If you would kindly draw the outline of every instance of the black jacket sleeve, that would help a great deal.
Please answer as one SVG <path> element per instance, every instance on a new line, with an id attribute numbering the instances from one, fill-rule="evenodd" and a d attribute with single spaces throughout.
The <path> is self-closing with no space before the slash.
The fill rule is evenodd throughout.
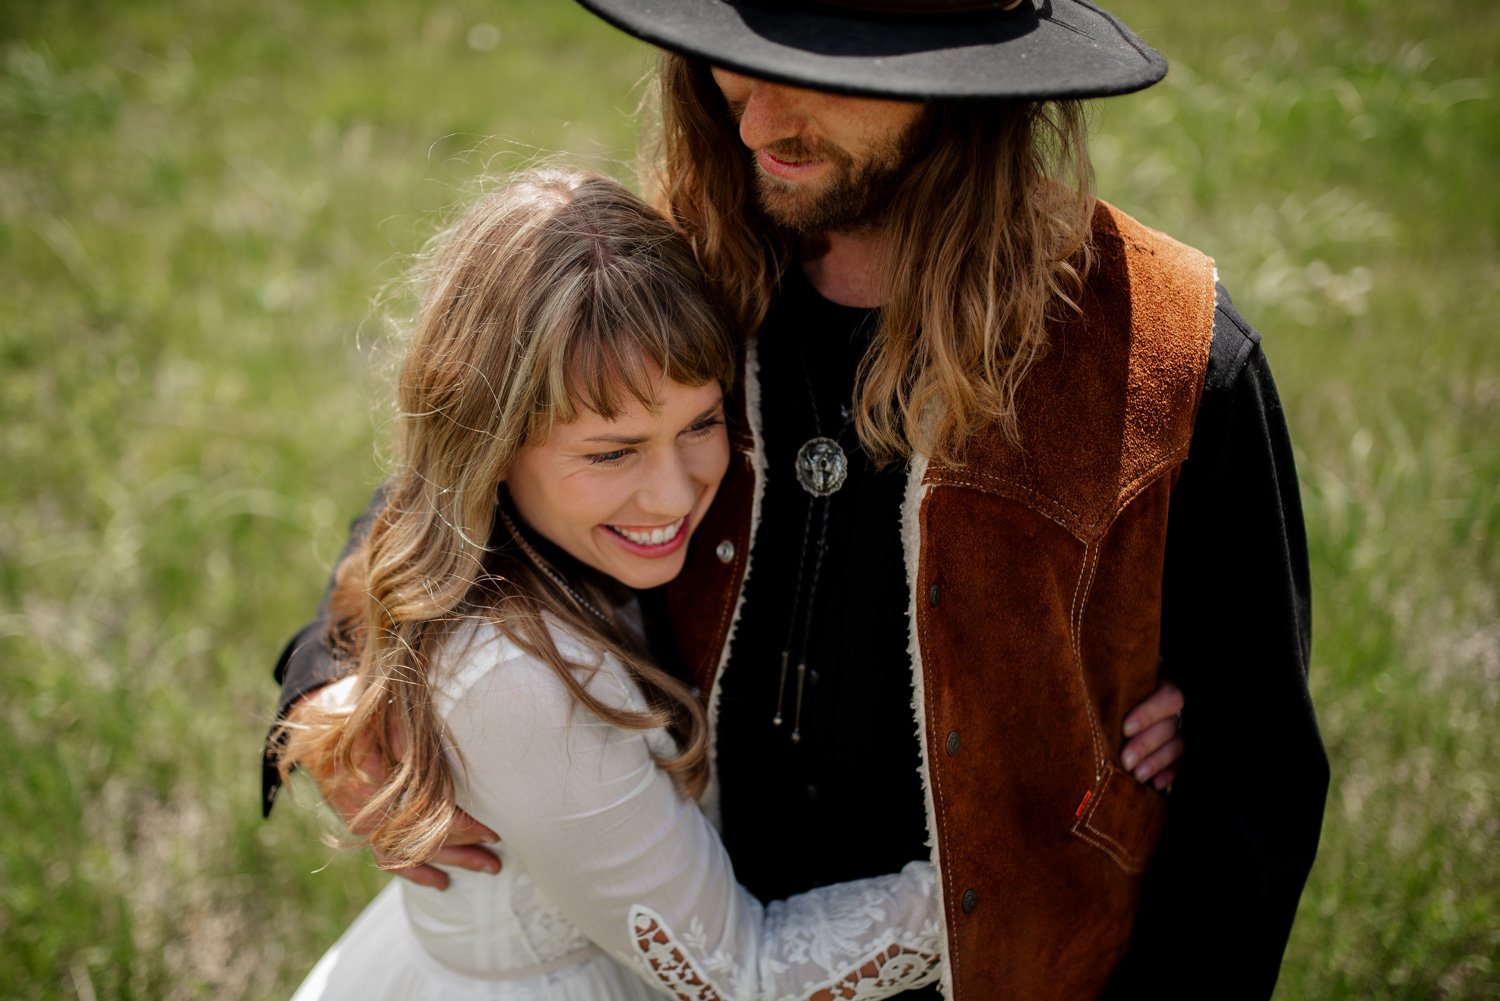
<path id="1" fill-rule="evenodd" d="M 1162 668 L 1185 692 L 1183 731 L 1189 745 L 1170 798 L 1167 827 L 1147 875 L 1131 949 L 1118 968 L 1107 998 L 1266 998 L 1273 992 L 1298 900 L 1316 852 L 1330 772 L 1306 685 L 1310 642 L 1310 601 L 1307 547 L 1292 451 L 1281 405 L 1257 334 L 1239 316 L 1221 287 L 1206 383 L 1190 450 L 1171 500 L 1163 591 Z"/>
<path id="2" fill-rule="evenodd" d="M 334 581 L 331 573 L 314 619 L 299 630 L 284 646 L 274 668 L 274 678 L 281 687 L 276 717 L 279 722 L 295 702 L 310 691 L 336 680 L 348 670 L 348 666 L 335 657 L 328 640 L 327 612 Z M 279 773 L 274 763 L 276 729 L 274 725 L 264 745 L 262 763 L 262 816 L 268 816 L 281 785 Z M 349 537 L 334 566 L 335 570 L 365 536 L 384 499 L 384 488 L 377 488 L 364 512 L 351 523 Z"/>

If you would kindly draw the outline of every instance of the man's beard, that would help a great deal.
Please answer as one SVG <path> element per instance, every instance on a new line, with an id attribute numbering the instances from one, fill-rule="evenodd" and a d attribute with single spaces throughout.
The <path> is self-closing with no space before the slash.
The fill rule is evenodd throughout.
<path id="1" fill-rule="evenodd" d="M 819 187 L 804 186 L 768 175 L 756 165 L 755 171 L 758 206 L 774 224 L 805 236 L 827 232 L 852 232 L 880 227 L 890 211 L 898 191 L 921 155 L 919 137 L 925 133 L 921 119 L 891 141 L 876 148 L 860 163 L 841 148 L 829 143 L 790 138 L 769 145 L 766 151 L 779 159 L 797 162 L 813 159 L 825 159 L 832 168 L 830 178 Z"/>

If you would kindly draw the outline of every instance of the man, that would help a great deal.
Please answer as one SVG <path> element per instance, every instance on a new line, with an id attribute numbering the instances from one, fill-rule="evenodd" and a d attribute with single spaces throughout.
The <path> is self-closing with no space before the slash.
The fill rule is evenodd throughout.
<path id="1" fill-rule="evenodd" d="M 745 464 L 734 464 L 679 580 L 664 593 L 683 663 L 708 698 L 717 730 L 715 802 L 739 879 L 764 898 L 885 871 L 930 854 L 943 872 L 947 997 L 1269 996 L 1317 838 L 1328 772 L 1305 687 L 1309 613 L 1305 548 L 1289 442 L 1258 338 L 1234 312 L 1209 260 L 1088 197 L 1090 174 L 1077 98 L 1130 92 L 1160 80 L 1166 63 L 1116 20 L 1082 0 L 832 0 L 791 4 L 721 0 L 580 0 L 613 24 L 663 47 L 659 202 L 684 232 L 749 339 L 743 396 Z M 1169 800 L 1126 775 L 1180 752 L 1167 694 L 1126 715 L 1162 674 L 1184 689 L 1195 743 Z M 282 704 L 328 677 L 293 650 Z"/>

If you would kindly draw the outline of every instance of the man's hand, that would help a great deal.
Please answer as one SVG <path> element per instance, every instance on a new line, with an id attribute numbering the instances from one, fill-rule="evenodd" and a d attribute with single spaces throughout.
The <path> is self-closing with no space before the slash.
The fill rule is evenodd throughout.
<path id="1" fill-rule="evenodd" d="M 415 884 L 442 890 L 449 886 L 449 876 L 437 864 L 494 874 L 500 871 L 500 861 L 492 851 L 480 846 L 500 841 L 498 835 L 462 810 L 456 809 L 454 822 L 441 849 L 428 864 L 390 870 Z M 360 746 L 355 753 L 357 770 L 375 781 L 366 783 L 360 776 L 340 772 L 332 762 L 303 762 L 303 767 L 314 778 L 326 803 L 335 810 L 354 834 L 363 834 L 349 822 L 374 794 L 386 770 L 372 746 Z M 310 692 L 289 709 L 288 718 L 295 722 L 304 707 L 315 707 L 328 713 L 349 709 L 355 701 L 357 678 L 349 676 Z"/>
<path id="2" fill-rule="evenodd" d="M 1166 790 L 1176 778 L 1177 766 L 1187 747 L 1180 733 L 1184 700 L 1181 690 L 1170 681 L 1164 681 L 1157 690 L 1128 714 L 1123 725 L 1123 731 L 1128 740 L 1122 749 L 1121 764 L 1142 783 L 1150 783 L 1158 790 Z"/>
<path id="3" fill-rule="evenodd" d="M 392 870 L 394 874 L 415 884 L 441 890 L 447 889 L 450 877 L 437 864 L 495 875 L 500 871 L 501 863 L 493 851 L 480 846 L 500 841 L 498 835 L 460 809 L 456 809 L 455 819 L 442 848 L 433 856 L 432 863 Z"/>

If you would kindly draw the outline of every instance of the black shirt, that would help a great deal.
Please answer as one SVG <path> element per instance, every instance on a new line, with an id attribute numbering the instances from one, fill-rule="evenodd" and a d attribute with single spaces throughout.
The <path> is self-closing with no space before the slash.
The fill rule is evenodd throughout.
<path id="1" fill-rule="evenodd" d="M 753 545 L 742 610 L 720 686 L 717 747 L 723 834 L 738 880 L 765 902 L 823 885 L 898 871 L 908 862 L 929 857 L 908 643 L 906 579 L 900 529 L 907 468 L 898 462 L 878 469 L 860 447 L 849 416 L 857 367 L 874 333 L 879 311 L 840 306 L 823 299 L 794 268 L 757 341 L 761 403 L 759 418 L 766 468 L 760 523 Z M 848 479 L 828 498 L 816 498 L 797 482 L 795 457 L 805 441 L 819 436 L 837 439 L 848 456 Z M 938 999 L 934 986 L 901 997 Z M 798 666 L 803 662 L 807 672 L 799 689 Z"/>
<path id="2" fill-rule="evenodd" d="M 856 368 L 876 325 L 876 311 L 838 306 L 816 294 L 795 268 L 757 341 L 761 403 L 759 419 L 767 473 L 741 613 L 719 694 L 718 770 L 725 841 L 741 883 L 766 901 L 821 885 L 896 871 L 908 862 L 928 857 L 925 811 L 912 709 L 912 675 L 908 653 L 907 592 L 900 528 L 907 469 L 900 463 L 878 469 L 863 453 L 849 418 Z M 802 443 L 818 436 L 837 438 L 850 459 L 848 479 L 834 495 L 817 499 L 799 484 L 793 467 Z M 808 667 L 799 692 L 798 663 Z M 783 723 L 773 725 L 779 703 Z"/>

